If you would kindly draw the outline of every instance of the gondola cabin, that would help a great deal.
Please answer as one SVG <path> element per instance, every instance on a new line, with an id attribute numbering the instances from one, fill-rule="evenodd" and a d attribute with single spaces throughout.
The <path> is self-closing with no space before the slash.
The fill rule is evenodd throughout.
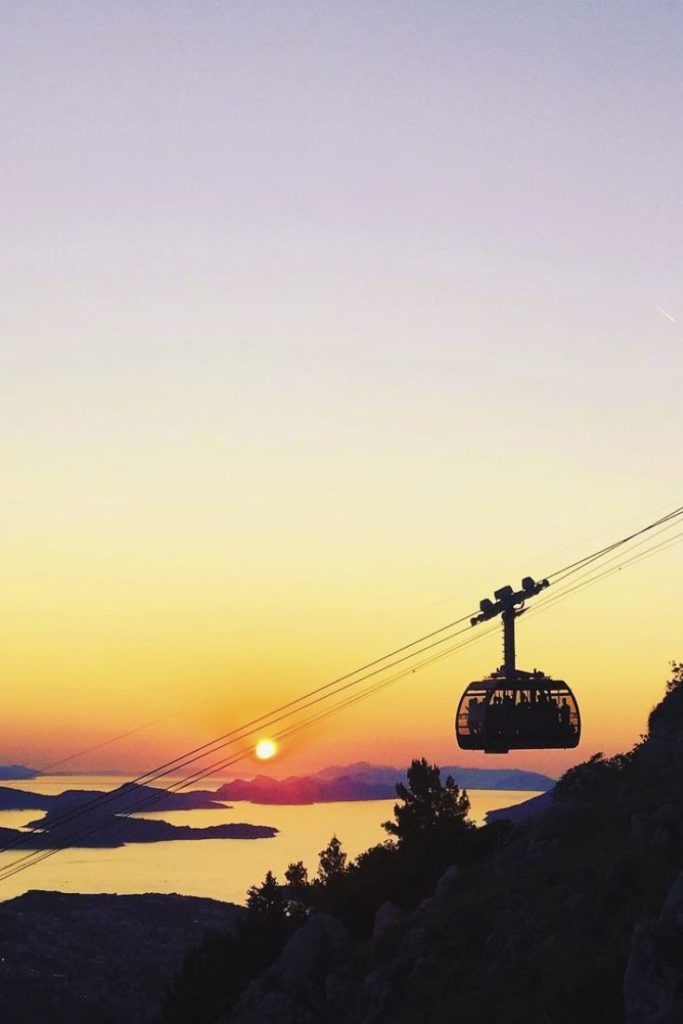
<path id="1" fill-rule="evenodd" d="M 574 695 L 565 682 L 553 680 L 539 672 L 527 674 L 511 680 L 503 676 L 495 676 L 470 683 L 460 699 L 456 716 L 456 734 L 459 747 L 468 750 L 481 750 L 487 753 L 506 753 L 510 750 L 523 749 L 564 749 L 577 747 L 580 737 L 580 712 Z"/>
<path id="2" fill-rule="evenodd" d="M 506 753 L 510 750 L 525 749 L 567 749 L 579 746 L 581 726 L 578 703 L 566 682 L 554 680 L 537 670 L 526 672 L 516 668 L 515 635 L 515 619 L 523 613 L 525 600 L 541 592 L 549 583 L 545 580 L 536 583 L 531 577 L 526 577 L 519 592 L 507 585 L 494 593 L 495 601 L 484 599 L 480 604 L 480 614 L 471 619 L 472 626 L 501 614 L 504 634 L 504 664 L 487 678 L 469 684 L 458 704 L 455 726 L 458 744 L 462 749 L 482 751 L 486 753 Z"/>

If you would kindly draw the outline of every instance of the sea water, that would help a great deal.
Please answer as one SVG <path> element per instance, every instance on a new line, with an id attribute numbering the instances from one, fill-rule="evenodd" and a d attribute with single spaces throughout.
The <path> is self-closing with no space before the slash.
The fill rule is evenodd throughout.
<path id="1" fill-rule="evenodd" d="M 0 883 L 0 901 L 16 896 L 30 889 L 56 890 L 63 892 L 132 894 L 148 892 L 184 894 L 244 903 L 248 886 L 259 883 L 270 869 L 282 880 L 287 864 L 301 859 L 313 876 L 317 867 L 318 855 L 335 833 L 350 859 L 387 837 L 381 823 L 393 817 L 394 799 L 287 806 L 237 802 L 223 809 L 144 813 L 138 816 L 198 827 L 240 822 L 277 827 L 279 834 L 273 838 L 250 840 L 217 839 L 177 841 L 127 845 L 116 849 L 75 848 L 57 852 Z M 57 776 L 1 783 L 14 788 L 54 795 L 69 789 L 110 790 L 128 780 L 111 776 L 82 775 L 78 776 Z M 488 810 L 509 806 L 535 796 L 536 792 L 469 790 L 472 820 L 481 824 Z M 20 828 L 43 815 L 41 811 L 0 811 L 0 827 Z M 0 854 L 0 871 L 27 855 L 28 851 L 14 849 Z M 203 780 L 201 789 L 217 789 L 226 779 Z"/>

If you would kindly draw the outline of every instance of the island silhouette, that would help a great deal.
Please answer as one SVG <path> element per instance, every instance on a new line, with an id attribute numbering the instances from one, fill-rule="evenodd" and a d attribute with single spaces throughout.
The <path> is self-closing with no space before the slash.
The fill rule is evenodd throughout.
<path id="1" fill-rule="evenodd" d="M 126 784 L 109 793 L 84 790 L 69 790 L 56 796 L 37 794 L 5 787 L 0 787 L 0 809 L 27 810 L 40 809 L 47 813 L 28 823 L 25 830 L 0 828 L 0 847 L 7 849 L 45 850 L 67 848 L 114 848 L 125 844 L 208 839 L 258 839 L 274 837 L 278 832 L 276 827 L 237 822 L 204 827 L 174 825 L 162 820 L 131 817 L 135 812 L 148 811 L 164 812 L 199 809 L 227 809 L 228 805 L 215 799 L 213 794 L 203 791 L 174 793 L 155 787 Z"/>

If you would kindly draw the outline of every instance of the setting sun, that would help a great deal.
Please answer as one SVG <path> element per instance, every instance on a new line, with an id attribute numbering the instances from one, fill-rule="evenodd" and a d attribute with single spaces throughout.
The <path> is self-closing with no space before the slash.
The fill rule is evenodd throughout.
<path id="1" fill-rule="evenodd" d="M 278 748 L 276 742 L 270 739 L 262 739 L 257 744 L 255 748 L 256 757 L 262 760 L 267 760 L 275 756 Z"/>

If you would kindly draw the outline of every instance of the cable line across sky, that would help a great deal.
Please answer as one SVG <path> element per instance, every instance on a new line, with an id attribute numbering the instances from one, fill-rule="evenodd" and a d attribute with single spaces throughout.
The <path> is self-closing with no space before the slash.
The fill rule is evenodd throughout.
<path id="1" fill-rule="evenodd" d="M 272 738 L 281 742 L 375 695 L 404 678 L 486 638 L 498 629 L 495 624 L 471 634 L 472 611 L 359 667 L 282 704 L 136 777 L 125 784 L 131 791 L 132 802 L 116 815 L 126 817 L 150 808 L 167 793 L 177 793 L 237 763 L 253 753 L 253 744 L 226 753 L 228 749 L 265 730 L 278 729 Z M 553 588 L 549 594 L 544 594 L 530 612 L 537 613 L 624 569 L 683 541 L 683 531 L 657 539 L 683 522 L 683 506 L 679 506 L 634 532 L 554 571 L 545 577 Z M 121 788 L 95 797 L 50 819 L 51 828 L 76 827 L 59 837 L 60 847 L 30 851 L 0 868 L 0 881 L 6 880 L 106 827 L 102 821 L 92 821 L 92 814 L 106 809 L 108 804 L 121 799 Z M 224 750 L 227 756 L 198 767 L 178 779 L 168 779 Z M 28 834 L 5 846 L 1 853 L 22 849 L 31 838 Z M 162 779 L 169 782 L 153 793 L 135 793 L 135 787 L 149 786 Z M 327 705 L 302 721 L 287 721 L 319 705 Z M 117 737 L 129 736 L 140 730 L 143 726 Z M 370 680 L 370 684 L 359 691 L 355 688 Z M 391 676 L 384 675 L 392 669 L 398 669 Z"/>

